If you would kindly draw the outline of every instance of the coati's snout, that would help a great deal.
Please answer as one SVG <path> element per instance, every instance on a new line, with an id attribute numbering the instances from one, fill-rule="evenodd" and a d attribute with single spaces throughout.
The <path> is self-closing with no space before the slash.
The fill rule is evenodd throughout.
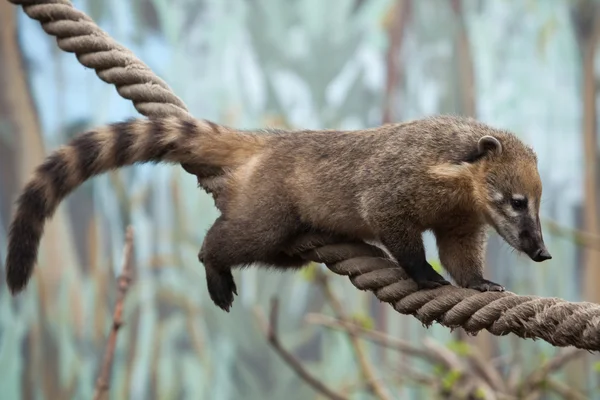
<path id="1" fill-rule="evenodd" d="M 540 248 L 537 252 L 536 250 L 535 256 L 531 257 L 533 261 L 539 262 L 546 261 L 544 260 L 552 259 L 552 257 L 548 250 L 544 248 Z"/>
<path id="2" fill-rule="evenodd" d="M 533 261 L 540 262 L 553 258 L 546 247 L 543 239 L 541 230 L 538 222 L 537 226 L 532 229 L 529 227 L 522 229 L 519 234 L 519 238 L 521 250 L 527 254 Z"/>
<path id="3" fill-rule="evenodd" d="M 503 196 L 500 192 L 495 192 L 496 200 L 488 210 L 489 212 L 490 221 L 498 233 L 515 249 L 526 254 L 535 262 L 541 262 L 552 258 L 544 242 L 541 225 L 538 214 L 537 208 L 528 197 L 520 194 L 514 194 L 510 196 Z"/>

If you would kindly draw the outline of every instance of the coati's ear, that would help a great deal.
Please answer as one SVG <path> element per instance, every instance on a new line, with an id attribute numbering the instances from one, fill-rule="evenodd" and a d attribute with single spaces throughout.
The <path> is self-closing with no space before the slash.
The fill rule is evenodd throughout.
<path id="1" fill-rule="evenodd" d="M 477 148 L 475 148 L 463 159 L 459 161 L 471 164 L 475 163 L 482 159 L 492 155 L 498 156 L 502 153 L 503 149 L 502 145 L 498 139 L 489 135 L 487 135 L 480 138 L 477 144 Z"/>
<path id="2" fill-rule="evenodd" d="M 480 138 L 478 142 L 478 154 L 481 158 L 489 154 L 498 156 L 502 153 L 503 149 L 501 144 L 498 139 L 489 135 L 487 135 Z"/>

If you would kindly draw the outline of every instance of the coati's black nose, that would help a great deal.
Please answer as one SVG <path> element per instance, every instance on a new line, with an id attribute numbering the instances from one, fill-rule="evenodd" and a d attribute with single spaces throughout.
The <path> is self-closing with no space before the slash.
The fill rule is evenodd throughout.
<path id="1" fill-rule="evenodd" d="M 551 254 L 549 253 L 547 249 L 543 248 L 537 250 L 533 257 L 531 257 L 533 261 L 537 262 L 541 262 L 552 258 Z"/>

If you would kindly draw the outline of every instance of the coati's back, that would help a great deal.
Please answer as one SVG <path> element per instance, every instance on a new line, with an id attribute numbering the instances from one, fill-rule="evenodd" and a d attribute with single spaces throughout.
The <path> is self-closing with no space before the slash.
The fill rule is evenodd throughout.
<path id="1" fill-rule="evenodd" d="M 459 205 L 461 199 L 456 193 L 459 188 L 432 173 L 432 168 L 455 165 L 476 160 L 478 140 L 487 135 L 497 137 L 505 147 L 504 166 L 511 161 L 529 163 L 527 168 L 536 171 L 535 154 L 511 133 L 493 128 L 470 118 L 447 116 L 437 116 L 424 119 L 358 131 L 300 132 L 279 135 L 256 161 L 239 169 L 245 177 L 245 185 L 234 189 L 243 197 L 259 198 L 253 192 L 260 191 L 262 196 L 279 196 L 286 202 L 293 203 L 303 221 L 320 228 L 340 230 L 366 238 L 372 237 L 376 234 L 369 228 L 372 210 L 386 210 L 390 218 L 406 218 L 427 225 L 427 220 L 435 221 L 439 214 Z"/>

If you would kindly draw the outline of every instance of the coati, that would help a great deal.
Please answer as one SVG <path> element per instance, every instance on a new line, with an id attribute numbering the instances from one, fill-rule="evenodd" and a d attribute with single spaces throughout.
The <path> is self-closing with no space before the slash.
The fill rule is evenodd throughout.
<path id="1" fill-rule="evenodd" d="M 142 162 L 161 162 L 211 165 L 225 171 L 226 183 L 220 198 L 222 213 L 207 232 L 198 257 L 205 267 L 208 290 L 213 303 L 228 312 L 237 290 L 230 268 L 258 263 L 280 268 L 300 268 L 306 263 L 302 258 L 286 253 L 286 246 L 298 235 L 313 231 L 325 232 L 363 241 L 377 241 L 385 247 L 422 290 L 450 284 L 426 261 L 422 233 L 429 230 L 435 234 L 441 263 L 458 285 L 482 291 L 503 291 L 503 286 L 483 278 L 484 252 L 487 226 L 491 225 L 512 247 L 538 262 L 552 258 L 544 243 L 538 214 L 542 190 L 535 152 L 510 132 L 493 128 L 474 119 L 443 115 L 356 131 L 240 131 L 204 120 L 173 117 L 131 120 L 102 127 L 79 135 L 50 155 L 39 165 L 19 196 L 15 215 L 10 227 L 6 265 L 8 285 L 13 295 L 22 290 L 31 276 L 45 221 L 51 216 L 62 199 L 87 179 L 111 169 Z"/>

